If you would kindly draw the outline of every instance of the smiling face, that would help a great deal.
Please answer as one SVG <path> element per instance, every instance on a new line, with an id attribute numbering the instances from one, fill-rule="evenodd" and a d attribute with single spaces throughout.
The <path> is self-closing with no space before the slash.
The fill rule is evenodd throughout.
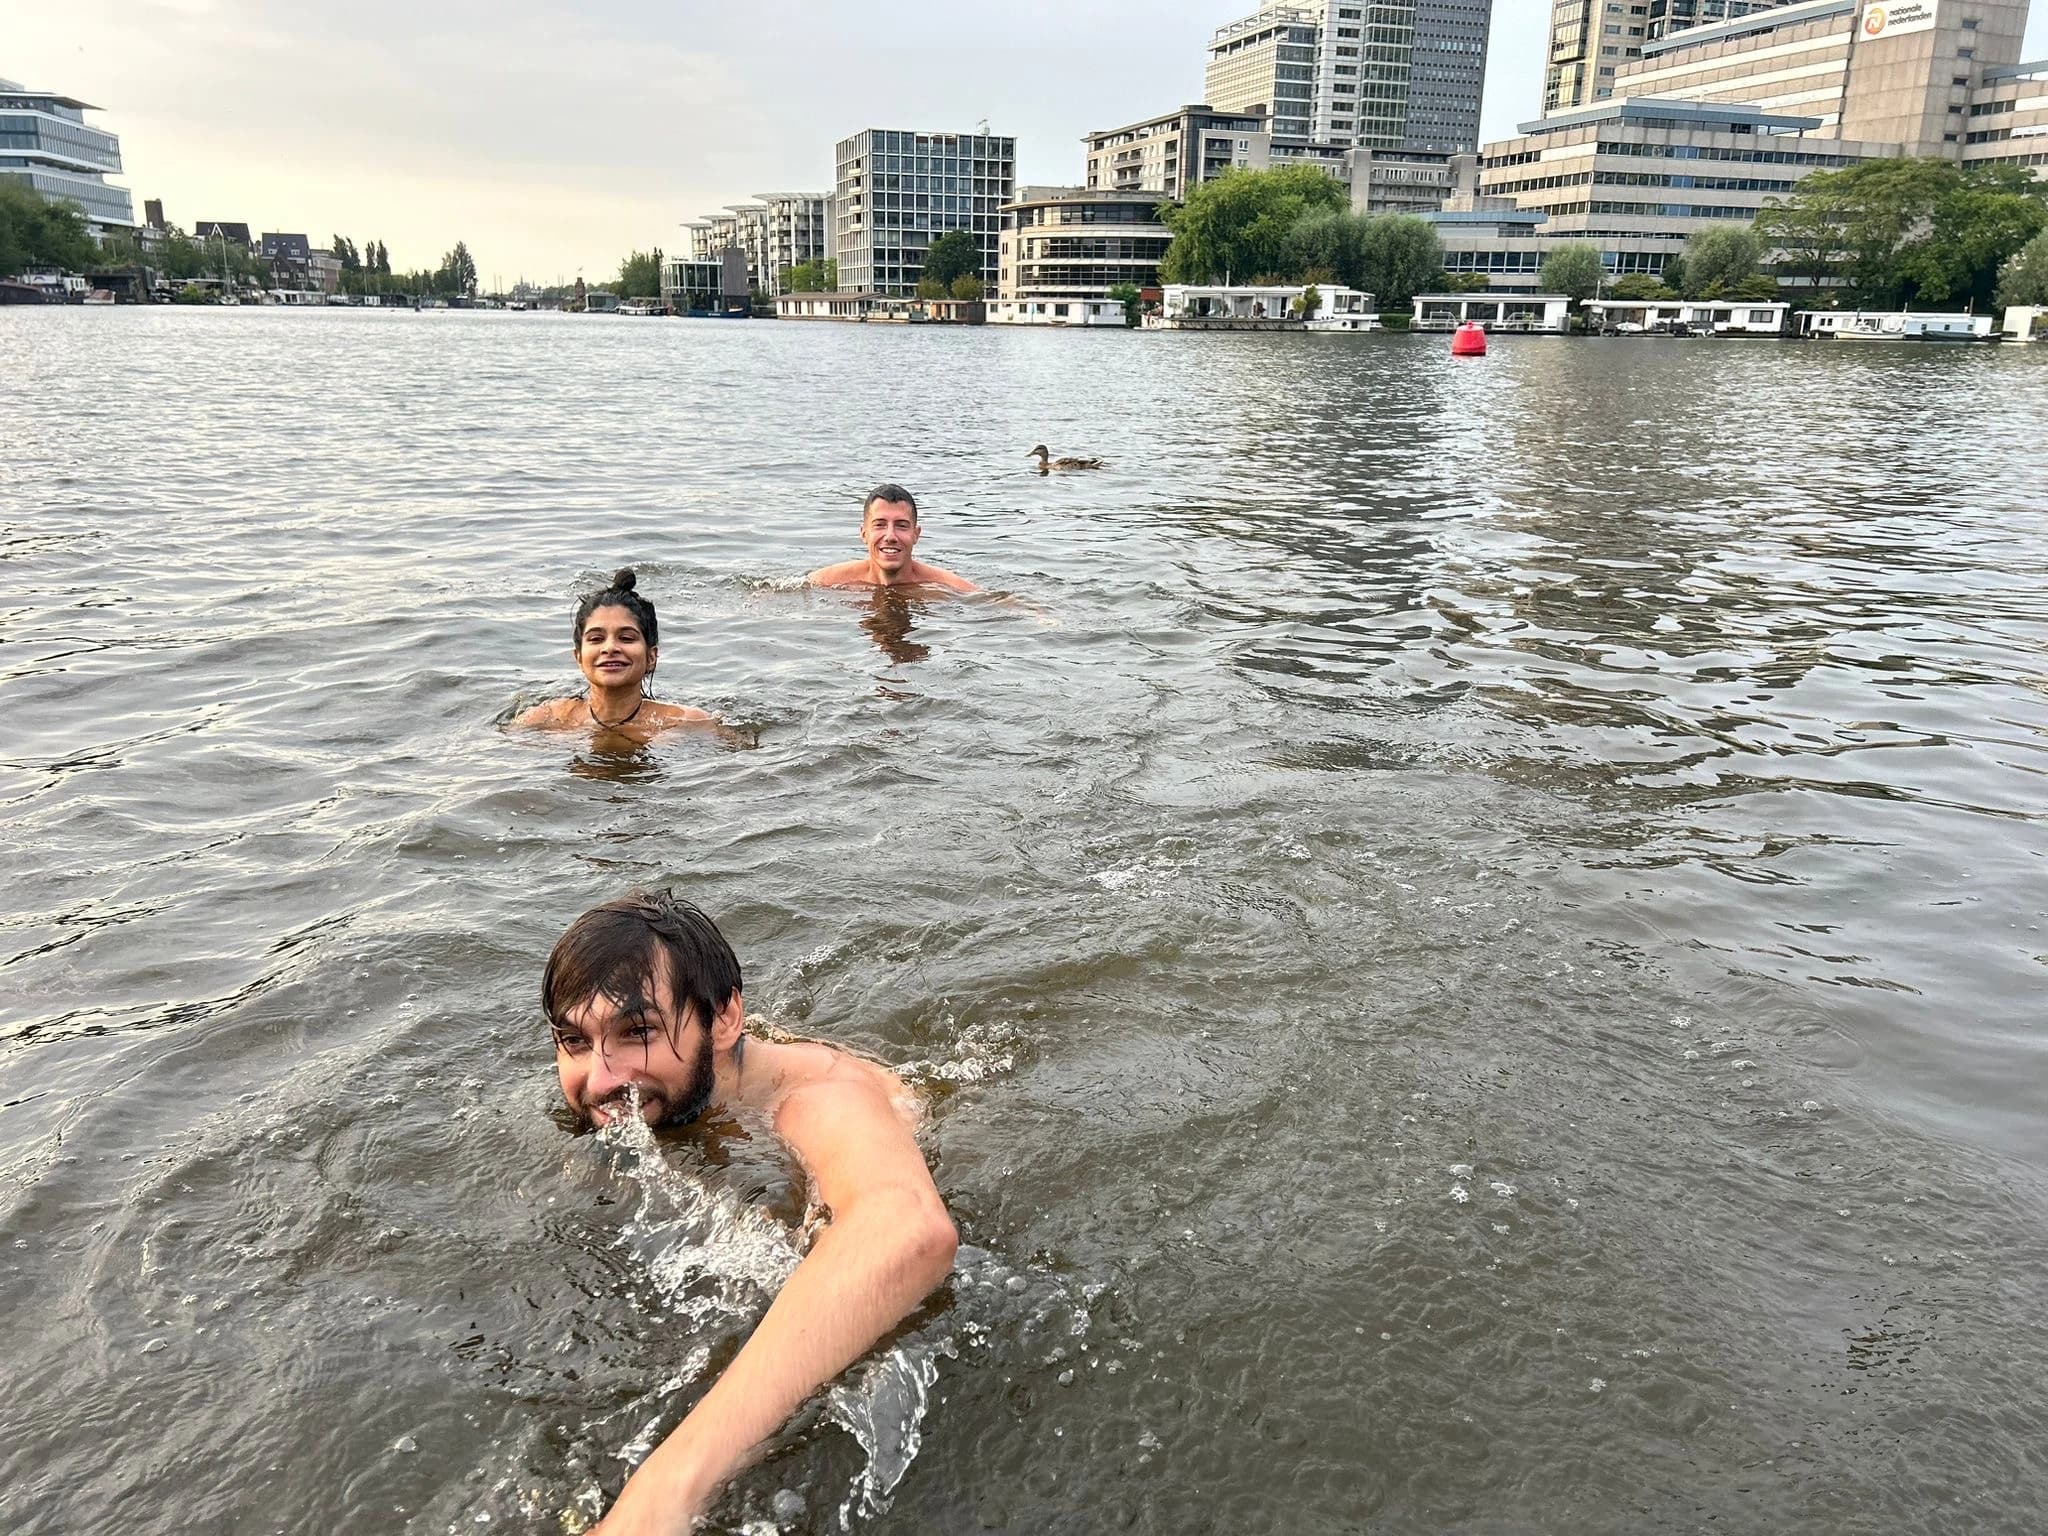
<path id="1" fill-rule="evenodd" d="M 908 571 L 913 565 L 913 549 L 920 533 L 914 508 L 911 504 L 877 499 L 869 504 L 864 514 L 862 536 L 874 569 L 886 579 L 893 579 Z"/>
<path id="2" fill-rule="evenodd" d="M 615 689 L 640 685 L 654 668 L 659 649 L 649 645 L 637 618 L 624 606 L 605 606 L 594 609 L 587 617 L 578 636 L 574 654 L 585 677 L 596 687 Z"/>
<path id="3" fill-rule="evenodd" d="M 669 955 L 657 947 L 653 967 L 635 994 L 619 1000 L 597 992 L 563 1013 L 554 1023 L 558 1077 L 565 1100 L 582 1122 L 601 1127 L 630 1113 L 632 1091 L 638 1090 L 640 1117 L 651 1126 L 688 1123 L 709 1104 L 715 1081 L 712 1022 L 695 1005 L 672 1002 Z"/>

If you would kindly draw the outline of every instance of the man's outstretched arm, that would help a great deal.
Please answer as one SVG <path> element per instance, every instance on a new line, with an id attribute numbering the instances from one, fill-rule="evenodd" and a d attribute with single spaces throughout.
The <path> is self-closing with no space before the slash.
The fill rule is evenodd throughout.
<path id="1" fill-rule="evenodd" d="M 690 1530 L 723 1485 L 808 1397 L 834 1378 L 916 1307 L 949 1274 L 958 1238 L 914 1140 L 880 1088 L 867 1081 L 829 1081 L 794 1092 L 777 1113 L 776 1128 L 802 1158 L 831 1217 L 744 1347 L 699 1404 L 636 1471 L 600 1527 L 601 1536 L 670 1536 Z"/>

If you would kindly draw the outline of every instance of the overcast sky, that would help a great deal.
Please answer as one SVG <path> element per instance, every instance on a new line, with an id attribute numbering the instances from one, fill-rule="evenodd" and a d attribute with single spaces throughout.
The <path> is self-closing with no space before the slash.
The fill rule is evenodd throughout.
<path id="1" fill-rule="evenodd" d="M 682 0 L 467 0 L 260 4 L 255 0 L 0 0 L 9 13 L 0 41 L 0 76 L 79 97 L 104 109 L 92 122 L 119 134 L 134 203 L 160 196 L 173 223 L 234 219 L 262 229 L 385 240 L 395 266 L 433 265 L 458 237 L 468 242 L 485 282 L 610 276 L 629 249 L 676 245 L 678 223 L 764 190 L 830 190 L 833 142 L 867 126 L 968 130 L 982 121 L 1017 138 L 1020 182 L 1078 182 L 1084 170 L 1080 136 L 1202 99 L 1203 44 L 1216 25 L 1255 6 L 1222 0 L 1058 0 L 989 10 L 917 0 L 739 5 Z M 1496 0 L 1483 136 L 1500 138 L 1538 111 L 1547 0 Z M 2048 54 L 2048 15 L 2030 24 L 2028 58 Z"/>

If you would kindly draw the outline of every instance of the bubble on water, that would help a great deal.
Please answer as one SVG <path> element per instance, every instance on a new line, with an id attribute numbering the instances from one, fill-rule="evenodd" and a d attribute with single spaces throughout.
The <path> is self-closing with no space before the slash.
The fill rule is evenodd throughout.
<path id="1" fill-rule="evenodd" d="M 418 1452 L 418 1445 L 414 1436 L 408 1434 L 400 1437 L 394 1442 L 391 1448 L 398 1453 L 411 1454 Z"/>
<path id="2" fill-rule="evenodd" d="M 1508 1224 L 1496 1223 L 1492 1223 L 1492 1229 L 1495 1233 L 1504 1235 L 1509 1233 L 1511 1229 Z"/>
<path id="3" fill-rule="evenodd" d="M 149 1340 L 143 1347 L 141 1352 L 146 1355 L 157 1353 L 167 1349 L 167 1342 L 160 1337 Z"/>
<path id="4" fill-rule="evenodd" d="M 1809 1113 L 1821 1111 L 1822 1106 L 1818 1101 L 1810 1100 L 1802 1101 L 1801 1110 Z"/>
<path id="5" fill-rule="evenodd" d="M 1591 1392 L 1596 1394 L 1604 1391 L 1606 1384 L 1602 1378 L 1594 1377 L 1589 1380 L 1588 1387 Z"/>
<path id="6" fill-rule="evenodd" d="M 1468 1203 L 1471 1197 L 1468 1191 L 1461 1185 L 1454 1185 L 1449 1192 L 1452 1200 L 1458 1204 Z"/>
<path id="7" fill-rule="evenodd" d="M 1454 1163 L 1445 1170 L 1455 1177 L 1470 1177 L 1474 1170 L 1472 1165 L 1464 1163 Z"/>
<path id="8" fill-rule="evenodd" d="M 1683 1054 L 1682 1059 L 1686 1061 L 1693 1061 L 1699 1059 L 1700 1054 L 1697 1050 L 1691 1049 L 1687 1049 Z"/>
<path id="9" fill-rule="evenodd" d="M 1513 1198 L 1518 1191 L 1514 1185 L 1498 1180 L 1489 1182 L 1489 1188 L 1500 1198 Z"/>

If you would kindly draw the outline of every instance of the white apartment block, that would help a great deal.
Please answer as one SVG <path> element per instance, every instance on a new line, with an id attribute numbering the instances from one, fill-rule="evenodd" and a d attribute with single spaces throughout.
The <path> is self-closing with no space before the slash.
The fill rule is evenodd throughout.
<path id="1" fill-rule="evenodd" d="M 768 193 L 683 225 L 683 261 L 719 261 L 728 247 L 738 248 L 744 257 L 752 290 L 772 298 L 782 293 L 785 275 L 792 267 L 824 260 L 830 253 L 829 228 L 830 197 L 822 193 Z"/>
<path id="2" fill-rule="evenodd" d="M 1491 7 L 1487 0 L 1321 0 L 1270 5 L 1216 30 L 1208 46 L 1204 96 L 1212 110 L 1227 113 L 1264 112 L 1274 139 L 1340 147 L 1470 149 L 1476 146 Z"/>

